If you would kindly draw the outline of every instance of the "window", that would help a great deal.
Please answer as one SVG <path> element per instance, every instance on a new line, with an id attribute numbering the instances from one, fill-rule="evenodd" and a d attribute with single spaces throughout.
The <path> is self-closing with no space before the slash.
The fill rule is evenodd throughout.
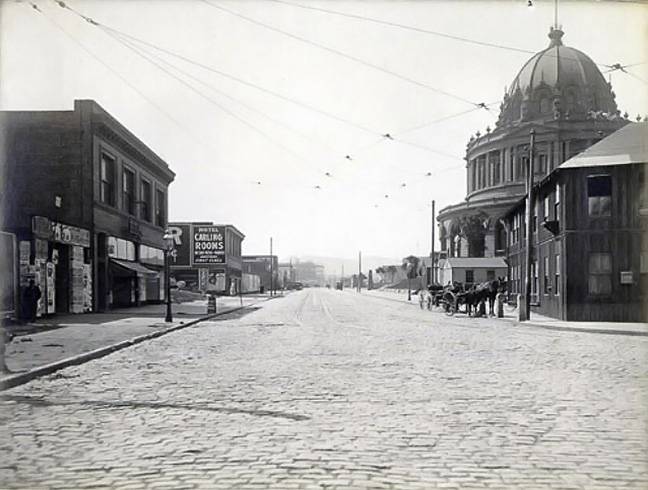
<path id="1" fill-rule="evenodd" d="M 590 295 L 609 295 L 612 291 L 612 257 L 610 253 L 589 253 L 589 264 L 588 291 Z"/>
<path id="2" fill-rule="evenodd" d="M 157 226 L 164 227 L 166 226 L 165 205 L 165 193 L 161 190 L 156 190 L 156 222 Z"/>
<path id="3" fill-rule="evenodd" d="M 141 183 L 141 212 L 140 217 L 147 221 L 151 221 L 151 184 L 148 182 L 143 180 Z"/>
<path id="4" fill-rule="evenodd" d="M 122 181 L 123 189 L 123 210 L 129 214 L 134 215 L 135 213 L 135 187 L 134 189 L 135 176 L 133 172 L 125 168 L 123 170 L 123 183 Z"/>
<path id="5" fill-rule="evenodd" d="M 648 183 L 646 178 L 646 174 L 648 170 L 648 165 L 644 164 L 639 172 L 639 213 L 642 215 L 648 215 Z"/>
<path id="6" fill-rule="evenodd" d="M 550 195 L 546 194 L 543 199 L 543 219 L 547 221 L 551 220 L 550 219 L 550 201 L 549 199 Z"/>
<path id="7" fill-rule="evenodd" d="M 612 188 L 610 175 L 596 175 L 594 176 L 589 176 L 587 182 L 588 208 L 589 217 L 600 217 L 611 216 L 611 192 Z"/>
<path id="8" fill-rule="evenodd" d="M 543 278 L 543 282 L 544 294 L 546 295 L 550 293 L 552 288 L 551 287 L 551 283 L 549 267 L 549 263 L 550 261 L 548 256 L 544 258 Z"/>
<path id="9" fill-rule="evenodd" d="M 491 281 L 495 280 L 495 271 L 493 270 L 487 270 L 487 281 Z"/>
<path id="10" fill-rule="evenodd" d="M 560 292 L 560 256 L 561 255 L 557 254 L 554 261 L 555 262 L 554 267 L 554 294 L 559 296 Z"/>
<path id="11" fill-rule="evenodd" d="M 548 97 L 543 97 L 540 101 L 540 113 L 543 114 L 548 114 L 551 112 L 552 106 L 551 102 Z"/>
<path id="12" fill-rule="evenodd" d="M 472 270 L 466 270 L 465 273 L 465 282 L 468 283 L 473 283 L 474 281 L 474 271 Z"/>
<path id="13" fill-rule="evenodd" d="M 120 259 L 132 261 L 136 261 L 135 250 L 135 245 L 133 242 L 119 238 L 111 236 L 107 237 L 108 243 L 108 256 Z"/>
<path id="14" fill-rule="evenodd" d="M 554 219 L 557 221 L 561 220 L 560 219 L 560 185 L 558 182 L 556 185 L 555 191 L 554 212 Z"/>
<path id="15" fill-rule="evenodd" d="M 536 200 L 536 202 L 533 202 L 532 209 L 532 231 L 534 234 L 537 230 L 538 212 L 538 208 L 539 204 Z"/>
<path id="16" fill-rule="evenodd" d="M 539 154 L 538 156 L 537 167 L 535 170 L 534 174 L 545 174 L 547 165 L 547 155 L 545 154 Z"/>
<path id="17" fill-rule="evenodd" d="M 115 185 L 115 159 L 102 152 L 101 159 L 101 164 L 100 175 L 101 179 L 100 196 L 101 203 L 102 202 L 109 205 L 114 206 L 115 202 L 115 195 L 114 191 Z"/>
<path id="18" fill-rule="evenodd" d="M 538 297 L 538 262 L 534 260 L 531 264 L 531 275 L 532 279 L 531 288 L 531 300 L 537 303 Z"/>

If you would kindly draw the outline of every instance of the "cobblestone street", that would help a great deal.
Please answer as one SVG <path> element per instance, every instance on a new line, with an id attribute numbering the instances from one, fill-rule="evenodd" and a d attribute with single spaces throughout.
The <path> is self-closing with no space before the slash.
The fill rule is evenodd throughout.
<path id="1" fill-rule="evenodd" d="M 418 306 L 347 292 L 311 288 L 264 304 L 246 316 L 202 323 L 1 393 L 0 488 L 121 488 L 125 489 L 310 488 L 390 488 L 589 489 L 648 488 L 648 338 L 545 330 L 512 325 L 493 319 L 474 319 L 419 310 Z"/>

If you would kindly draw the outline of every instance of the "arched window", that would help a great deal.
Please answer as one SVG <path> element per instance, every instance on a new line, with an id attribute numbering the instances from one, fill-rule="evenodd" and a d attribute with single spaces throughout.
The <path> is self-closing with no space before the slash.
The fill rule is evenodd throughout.
<path id="1" fill-rule="evenodd" d="M 547 97 L 542 97 L 540 101 L 540 113 L 544 115 L 545 114 L 549 114 L 552 110 L 552 104 L 549 98 Z"/>
<path id="2" fill-rule="evenodd" d="M 577 107 L 578 99 L 576 91 L 573 89 L 568 89 L 565 94 L 565 110 L 572 114 L 576 111 Z"/>

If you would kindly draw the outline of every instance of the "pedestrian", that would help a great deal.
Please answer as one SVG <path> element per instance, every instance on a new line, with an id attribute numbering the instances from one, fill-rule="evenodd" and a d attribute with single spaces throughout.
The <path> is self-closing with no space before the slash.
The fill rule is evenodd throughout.
<path id="1" fill-rule="evenodd" d="M 36 319 L 38 301 L 42 295 L 40 288 L 35 283 L 33 279 L 30 279 L 28 287 L 23 291 L 22 302 L 25 319 L 32 324 Z"/>

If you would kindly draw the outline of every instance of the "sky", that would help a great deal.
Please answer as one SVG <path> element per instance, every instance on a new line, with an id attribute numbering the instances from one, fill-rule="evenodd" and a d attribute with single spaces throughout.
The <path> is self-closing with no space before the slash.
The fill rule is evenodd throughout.
<path id="1" fill-rule="evenodd" d="M 0 2 L 0 110 L 72 110 L 74 99 L 94 99 L 167 162 L 176 175 L 169 192 L 169 216 L 172 221 L 209 221 L 233 224 L 245 234 L 243 254 L 268 253 L 270 236 L 279 258 L 304 255 L 356 257 L 358 253 L 397 258 L 430 254 L 432 199 L 438 209 L 464 200 L 466 188 L 464 159 L 466 144 L 473 133 L 494 127 L 503 93 L 532 53 L 548 47 L 547 33 L 554 20 L 554 1 L 509 1 L 185 0 L 70 0 L 65 10 L 52 0 L 20 1 Z M 558 21 L 565 32 L 563 43 L 584 52 L 600 65 L 636 65 L 609 74 L 622 113 L 648 115 L 648 5 L 639 2 L 580 1 L 559 3 Z M 474 105 L 481 103 L 493 104 L 489 112 Z M 82 14 L 101 25 L 85 21 Z"/>

